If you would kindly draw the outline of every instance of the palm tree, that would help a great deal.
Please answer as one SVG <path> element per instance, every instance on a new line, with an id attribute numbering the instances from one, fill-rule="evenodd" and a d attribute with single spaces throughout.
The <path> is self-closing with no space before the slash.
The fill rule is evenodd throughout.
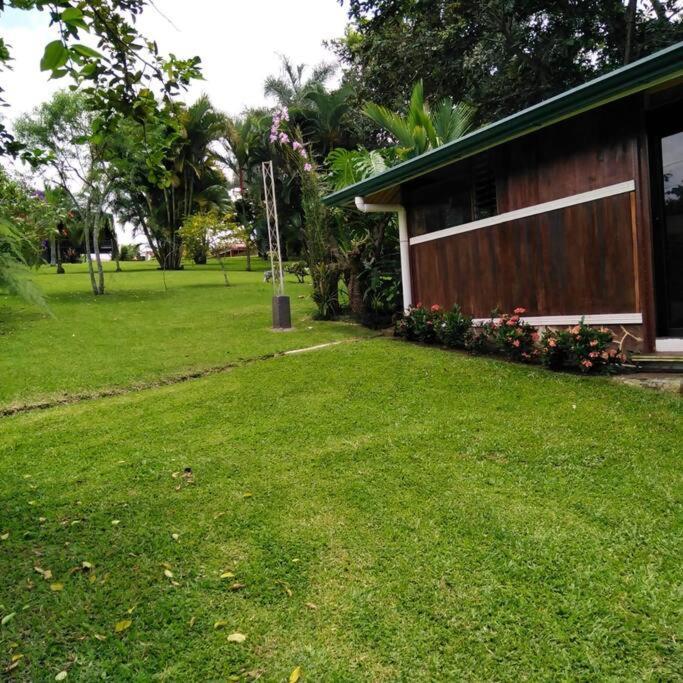
<path id="1" fill-rule="evenodd" d="M 300 109 L 302 121 L 302 131 L 306 140 L 310 141 L 316 154 L 320 159 L 324 159 L 330 151 L 346 143 L 348 136 L 348 126 L 343 125 L 345 117 L 351 108 L 351 88 L 344 87 L 332 92 L 327 92 L 323 86 L 319 83 L 310 87 L 303 95 L 303 99 Z"/>
<path id="2" fill-rule="evenodd" d="M 253 228 L 247 215 L 247 208 L 248 196 L 255 183 L 255 171 L 260 161 L 268 157 L 264 142 L 270 121 L 266 113 L 259 110 L 248 111 L 242 118 L 227 118 L 222 142 L 225 153 L 220 159 L 230 168 L 238 182 L 240 193 L 240 219 L 247 249 L 247 271 L 251 271 L 251 248 L 253 241 Z"/>
<path id="3" fill-rule="evenodd" d="M 372 103 L 366 104 L 363 110 L 364 114 L 386 131 L 398 146 L 398 154 L 401 159 L 415 157 L 431 149 L 438 147 L 461 137 L 470 130 L 476 110 L 466 102 L 455 103 L 451 98 L 446 98 L 439 103 L 433 112 L 425 101 L 422 80 L 414 85 L 408 110 L 405 115 L 397 114 L 382 106 Z"/>
<path id="4" fill-rule="evenodd" d="M 264 83 L 264 94 L 268 97 L 273 97 L 279 105 L 290 107 L 301 104 L 307 92 L 316 86 L 324 86 L 336 71 L 336 66 L 332 64 L 322 63 L 312 68 L 311 76 L 305 79 L 305 72 L 308 67 L 304 64 L 294 65 L 289 58 L 282 54 L 281 59 L 282 66 L 280 76 L 269 76 Z"/>

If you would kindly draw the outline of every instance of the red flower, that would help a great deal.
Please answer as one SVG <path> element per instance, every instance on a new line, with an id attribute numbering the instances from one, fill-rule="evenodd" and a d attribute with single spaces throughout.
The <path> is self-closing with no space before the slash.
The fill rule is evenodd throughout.
<path id="1" fill-rule="evenodd" d="M 435 304 L 431 306 L 431 312 L 438 312 L 442 309 L 441 308 L 439 304 Z"/>
<path id="2" fill-rule="evenodd" d="M 518 315 L 521 315 L 525 313 L 526 311 L 526 309 L 522 307 L 518 307 L 514 309 L 514 313 Z"/>

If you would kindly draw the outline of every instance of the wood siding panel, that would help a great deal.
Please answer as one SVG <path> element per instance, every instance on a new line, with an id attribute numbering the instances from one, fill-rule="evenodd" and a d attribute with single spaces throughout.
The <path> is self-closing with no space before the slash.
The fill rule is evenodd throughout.
<path id="1" fill-rule="evenodd" d="M 515 306 L 524 306 L 530 315 L 558 315 L 602 313 L 628 313 L 637 312 L 630 194 L 622 194 L 555 211 L 411 246 L 411 259 L 414 301 L 427 305 L 438 304 L 448 307 L 458 302 L 466 312 L 476 317 L 486 317 L 494 308 L 510 312 Z"/>

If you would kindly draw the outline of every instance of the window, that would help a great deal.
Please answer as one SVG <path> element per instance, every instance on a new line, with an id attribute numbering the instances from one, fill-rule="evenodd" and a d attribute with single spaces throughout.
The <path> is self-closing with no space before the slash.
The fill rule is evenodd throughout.
<path id="1" fill-rule="evenodd" d="M 492 216 L 497 213 L 496 187 L 495 177 L 488 153 L 436 171 L 414 181 L 404 188 L 404 200 L 410 212 L 409 224 L 411 236 L 417 236 Z"/>

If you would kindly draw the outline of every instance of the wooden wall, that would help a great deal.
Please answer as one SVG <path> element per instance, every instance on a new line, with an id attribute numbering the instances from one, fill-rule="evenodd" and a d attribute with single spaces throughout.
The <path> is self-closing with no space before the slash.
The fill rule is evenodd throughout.
<path id="1" fill-rule="evenodd" d="M 494 308 L 509 312 L 519 305 L 528 309 L 528 315 L 552 315 L 606 313 L 631 313 L 639 310 L 635 282 L 631 197 L 631 192 L 547 213 L 412 246 L 410 250 L 413 285 L 413 299 L 426 305 L 439 304 L 448 308 L 458 302 L 466 312 L 476 317 L 487 317 Z"/>
<path id="2" fill-rule="evenodd" d="M 458 303 L 474 317 L 487 317 L 495 307 L 504 312 L 523 305 L 530 315 L 568 315 L 602 313 L 632 313 L 641 311 L 637 281 L 636 227 L 637 209 L 634 193 L 625 193 L 530 217 L 410 246 L 414 302 L 447 306 Z M 628 100 L 588 113 L 491 150 L 496 173 L 498 214 L 634 179 L 641 109 Z M 419 182 L 424 187 L 429 178 L 422 177 Z M 444 168 L 435 177 L 443 178 Z"/>

